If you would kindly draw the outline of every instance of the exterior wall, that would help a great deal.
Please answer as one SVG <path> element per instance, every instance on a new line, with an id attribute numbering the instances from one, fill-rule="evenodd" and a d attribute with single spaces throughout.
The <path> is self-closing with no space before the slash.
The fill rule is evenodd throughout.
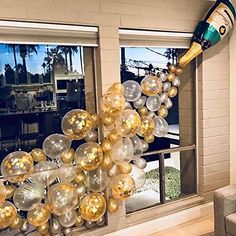
<path id="1" fill-rule="evenodd" d="M 47 22 L 99 26 L 99 55 L 100 63 L 98 71 L 101 75 L 103 92 L 114 82 L 119 80 L 120 71 L 119 52 L 119 39 L 118 28 L 155 29 L 173 31 L 182 31 L 192 32 L 196 24 L 204 15 L 211 5 L 213 1 L 199 0 L 149 0 L 145 1 L 141 0 L 57 0 L 43 0 L 39 1 L 33 0 L 0 0 L 0 19 L 17 20 L 39 22 Z M 227 37 L 223 42 L 203 54 L 198 66 L 199 91 L 198 98 L 198 104 L 199 108 L 198 115 L 199 119 L 198 126 L 199 160 L 199 186 L 200 194 L 207 200 L 211 199 L 213 190 L 220 187 L 228 184 L 230 179 L 229 172 L 230 167 L 229 164 L 230 155 L 229 150 L 229 142 L 230 116 L 229 109 L 230 105 L 229 96 L 229 49 Z M 110 219 L 117 228 L 125 223 L 125 218 L 120 216 Z M 231 50 L 236 51 L 235 38 L 234 32 L 234 44 L 231 39 Z M 230 111 L 236 119 L 236 108 Z M 235 150 L 231 149 L 231 153 L 236 153 L 236 145 L 233 143 Z M 236 63 L 235 54 L 234 52 L 234 61 L 234 65 Z M 232 171 L 236 174 L 235 167 Z M 231 127 L 236 128 L 233 123 Z M 122 209 L 121 215 L 125 213 Z"/>

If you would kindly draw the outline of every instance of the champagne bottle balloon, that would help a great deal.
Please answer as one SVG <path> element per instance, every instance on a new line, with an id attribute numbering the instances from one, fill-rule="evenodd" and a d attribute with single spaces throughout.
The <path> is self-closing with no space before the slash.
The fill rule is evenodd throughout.
<path id="1" fill-rule="evenodd" d="M 209 11 L 203 21 L 199 22 L 193 34 L 192 40 L 190 48 L 179 60 L 179 65 L 182 69 L 187 65 L 195 58 L 205 50 L 211 47 L 216 44 L 224 38 L 230 31 L 233 27 L 235 20 L 236 15 L 234 5 L 228 0 L 217 0 L 216 2 Z"/>

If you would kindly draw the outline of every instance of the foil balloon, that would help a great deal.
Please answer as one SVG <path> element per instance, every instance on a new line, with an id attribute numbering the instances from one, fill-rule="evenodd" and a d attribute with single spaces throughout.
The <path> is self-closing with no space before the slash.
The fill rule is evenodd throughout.
<path id="1" fill-rule="evenodd" d="M 118 134 L 122 136 L 123 137 L 130 137 L 134 136 L 137 132 L 139 128 L 141 123 L 141 119 L 137 112 L 136 111 L 127 109 L 122 112 L 121 116 L 117 117 L 116 121 L 115 122 L 115 126 Z"/>
<path id="2" fill-rule="evenodd" d="M 119 204 L 115 198 L 111 197 L 110 197 L 107 202 L 107 209 L 109 213 L 113 214 L 117 212 L 118 212 L 119 208 Z"/>
<path id="3" fill-rule="evenodd" d="M 105 199 L 102 194 L 96 193 L 90 193 L 83 198 L 80 205 L 80 211 L 81 217 L 87 221 L 92 222 L 98 221 L 105 213 L 106 209 L 106 203 Z"/>
<path id="4" fill-rule="evenodd" d="M 74 109 L 65 114 L 65 115 L 62 120 L 61 125 L 62 130 L 64 134 L 70 138 L 72 140 L 80 140 L 86 137 L 89 133 L 93 126 L 93 120 L 91 116 L 88 112 L 81 109 Z"/>
<path id="5" fill-rule="evenodd" d="M 146 96 L 141 96 L 138 100 L 134 101 L 133 104 L 134 108 L 139 109 L 143 108 L 146 102 L 147 98 Z"/>
<path id="6" fill-rule="evenodd" d="M 146 176 L 144 171 L 142 171 L 144 170 L 137 167 L 137 166 L 132 164 L 132 170 L 130 174 L 129 174 L 133 179 L 135 183 L 135 188 L 138 189 L 140 188 L 145 184 L 146 180 Z"/>
<path id="7" fill-rule="evenodd" d="M 29 224 L 27 220 L 23 220 L 23 223 L 20 229 L 21 232 L 24 233 L 28 231 L 29 229 Z"/>
<path id="8" fill-rule="evenodd" d="M 43 143 L 43 150 L 46 155 L 51 158 L 54 159 L 60 158 L 61 155 L 65 152 L 69 151 L 70 147 L 71 147 L 71 143 L 70 139 L 66 136 L 61 134 L 52 134 L 45 139 Z"/>
<path id="9" fill-rule="evenodd" d="M 74 150 L 75 149 L 71 148 L 67 151 L 62 153 L 61 158 L 60 156 L 60 160 L 64 163 L 71 163 L 74 159 Z"/>
<path id="10" fill-rule="evenodd" d="M 38 203 L 40 203 L 44 196 L 44 186 L 38 182 L 34 181 L 31 182 L 22 184 L 19 188 L 16 189 L 16 190 L 13 197 L 13 201 L 15 206 L 19 209 L 25 211 L 29 211 L 29 210 L 34 208 Z"/>
<path id="11" fill-rule="evenodd" d="M 76 189 L 72 184 L 68 183 L 58 183 L 49 188 L 48 197 L 48 202 L 51 208 L 52 213 L 59 216 L 62 215 L 63 215 L 69 212 L 77 205 L 78 199 L 77 200 L 78 196 L 76 190 Z"/>
<path id="12" fill-rule="evenodd" d="M 70 163 L 71 164 L 63 164 L 59 167 L 58 172 L 58 177 L 60 178 L 61 182 L 70 182 L 74 180 L 76 178 L 79 171 L 77 167 Z"/>
<path id="13" fill-rule="evenodd" d="M 5 201 L 7 196 L 7 192 L 5 187 L 3 183 L 0 182 L 0 208 L 2 206 Z"/>
<path id="14" fill-rule="evenodd" d="M 57 165 L 53 162 L 49 161 L 43 161 L 38 163 L 37 163 L 34 168 L 34 172 L 31 174 L 30 178 L 44 185 L 45 186 L 54 182 L 55 181 L 58 174 L 58 169 Z"/>
<path id="15" fill-rule="evenodd" d="M 0 208 L 0 229 L 2 229 L 10 226 L 14 221 L 17 215 L 17 211 L 14 205 L 11 203 L 7 201 L 5 201 L 3 205 Z"/>
<path id="16" fill-rule="evenodd" d="M 145 136 L 144 139 L 147 143 L 151 143 L 154 142 L 155 138 L 153 134 L 147 136 Z"/>
<path id="17" fill-rule="evenodd" d="M 102 96 L 100 103 L 101 110 L 105 113 L 106 113 L 111 116 L 115 116 L 123 111 L 125 107 L 125 99 L 123 95 L 119 92 L 107 92 L 106 94 Z"/>
<path id="18" fill-rule="evenodd" d="M 124 92 L 125 100 L 131 102 L 138 100 L 140 97 L 142 92 L 141 89 L 140 85 L 135 81 L 131 80 L 129 80 L 123 83 L 124 88 Z"/>
<path id="19" fill-rule="evenodd" d="M 97 169 L 92 171 L 91 170 L 88 174 L 88 188 L 93 192 L 101 192 L 106 188 L 108 184 L 108 180 L 107 171 L 104 171 L 100 168 Z"/>
<path id="20" fill-rule="evenodd" d="M 30 154 L 32 157 L 34 162 L 39 162 L 44 161 L 46 160 L 46 156 L 42 149 L 38 148 L 33 149 L 30 153 Z"/>
<path id="21" fill-rule="evenodd" d="M 101 119 L 99 115 L 97 114 L 92 114 L 91 116 L 93 123 L 93 129 L 94 129 L 98 128 L 101 122 Z"/>
<path id="22" fill-rule="evenodd" d="M 155 127 L 153 134 L 157 137 L 163 137 L 167 134 L 169 129 L 168 124 L 165 119 L 161 118 L 163 117 L 156 116 L 154 119 Z"/>
<path id="23" fill-rule="evenodd" d="M 129 162 L 134 159 L 134 151 L 133 144 L 130 138 L 124 138 L 118 142 L 115 144 L 114 144 L 112 149 L 111 156 L 112 160 L 117 164 L 124 161 Z"/>
<path id="24" fill-rule="evenodd" d="M 5 157 L 1 164 L 1 173 L 6 180 L 13 183 L 18 183 L 22 182 L 27 179 L 33 170 L 33 159 L 29 153 L 21 151 L 16 151 L 11 153 Z"/>
<path id="25" fill-rule="evenodd" d="M 139 128 L 138 135 L 142 137 L 145 136 L 151 135 L 153 131 L 155 126 L 153 118 L 149 116 L 142 116 L 141 119 L 141 124 Z"/>
<path id="26" fill-rule="evenodd" d="M 132 140 L 133 150 L 133 160 L 137 160 L 136 159 L 140 158 L 143 153 L 143 147 L 141 139 L 136 135 L 135 136 L 130 138 L 131 142 Z"/>
<path id="27" fill-rule="evenodd" d="M 45 205 L 41 203 L 38 203 L 34 208 L 34 209 L 28 211 L 27 215 L 27 219 L 30 224 L 36 227 L 39 226 L 40 226 L 48 222 L 49 219 L 51 214 L 49 206 Z"/>
<path id="28" fill-rule="evenodd" d="M 71 211 L 64 215 L 59 216 L 58 219 L 59 222 L 62 226 L 67 228 L 73 226 L 75 224 L 77 217 L 76 211 L 73 208 Z"/>
<path id="29" fill-rule="evenodd" d="M 158 94 L 162 92 L 162 83 L 161 79 L 155 76 L 151 75 L 146 75 L 141 82 L 141 88 L 143 93 L 148 96 L 152 96 Z"/>
<path id="30" fill-rule="evenodd" d="M 175 80 L 176 76 L 174 73 L 170 73 L 167 75 L 167 79 L 169 82 L 173 82 Z"/>
<path id="31" fill-rule="evenodd" d="M 156 111 L 160 108 L 161 104 L 161 100 L 159 95 L 156 95 L 148 97 L 146 102 L 146 106 L 148 109 L 148 110 L 152 111 Z"/>
<path id="32" fill-rule="evenodd" d="M 118 175 L 113 179 L 111 187 L 112 196 L 116 199 L 121 200 L 126 200 L 132 197 L 135 191 L 135 183 L 133 179 L 130 175 L 126 174 L 122 174 Z"/>
<path id="33" fill-rule="evenodd" d="M 103 151 L 100 145 L 96 143 L 92 142 L 91 142 L 80 145 L 75 152 L 75 162 L 80 169 L 87 171 L 91 171 L 97 169 L 101 163 L 103 159 Z"/>

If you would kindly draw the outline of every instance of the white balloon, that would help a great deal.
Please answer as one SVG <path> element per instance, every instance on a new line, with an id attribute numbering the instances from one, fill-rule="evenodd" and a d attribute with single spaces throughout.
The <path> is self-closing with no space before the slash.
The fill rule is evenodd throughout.
<path id="1" fill-rule="evenodd" d="M 173 106 L 173 104 L 170 98 L 168 98 L 165 103 L 166 108 L 169 109 Z"/>
<path id="2" fill-rule="evenodd" d="M 130 138 L 132 142 L 133 146 L 134 154 L 133 152 L 134 158 L 132 159 L 136 159 L 135 160 L 139 158 L 140 158 L 143 153 L 143 144 L 140 138 L 136 135 L 135 136 Z"/>
<path id="3" fill-rule="evenodd" d="M 155 111 L 159 110 L 160 106 L 161 106 L 161 102 L 160 97 L 159 95 L 156 95 L 148 97 L 147 101 L 146 102 L 146 107 L 149 108 L 147 109 L 151 111 Z"/>
<path id="4" fill-rule="evenodd" d="M 132 170 L 130 174 L 129 174 L 133 179 L 134 180 L 136 189 L 139 189 L 140 188 L 145 184 L 146 180 L 146 176 L 145 172 L 141 169 L 140 169 L 135 165 L 131 164 L 132 166 Z"/>
<path id="5" fill-rule="evenodd" d="M 164 72 L 160 72 L 159 74 L 159 78 L 163 81 L 161 82 L 165 82 L 167 80 L 167 76 Z"/>
<path id="6" fill-rule="evenodd" d="M 157 137 L 163 137 L 168 133 L 168 129 L 169 129 L 167 121 L 161 117 L 157 116 L 155 118 L 154 116 L 155 129 L 154 127 L 153 135 Z"/>
<path id="7" fill-rule="evenodd" d="M 139 109 L 143 108 L 147 99 L 147 97 L 145 96 L 141 96 L 139 99 L 133 102 L 133 106 L 137 109 Z"/>
<path id="8" fill-rule="evenodd" d="M 140 85 L 135 81 L 131 80 L 129 80 L 123 83 L 124 89 L 124 94 L 126 101 L 131 101 L 131 102 L 135 101 L 140 98 L 142 92 L 141 89 Z"/>
<path id="9" fill-rule="evenodd" d="M 180 86 L 181 82 L 179 77 L 177 76 L 172 83 L 172 85 L 176 87 Z"/>
<path id="10" fill-rule="evenodd" d="M 171 86 L 171 83 L 170 82 L 166 82 L 164 83 L 163 84 L 163 91 L 168 91 Z"/>

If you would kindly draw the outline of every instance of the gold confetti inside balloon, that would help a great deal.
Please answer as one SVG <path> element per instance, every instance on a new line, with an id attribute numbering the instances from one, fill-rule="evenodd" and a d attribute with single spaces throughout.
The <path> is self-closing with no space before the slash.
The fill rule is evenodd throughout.
<path id="1" fill-rule="evenodd" d="M 0 208 L 0 229 L 2 229 L 10 226 L 14 221 L 17 215 L 17 211 L 14 205 L 11 203 L 7 201 L 5 201 L 3 205 Z"/>
<path id="2" fill-rule="evenodd" d="M 110 126 L 114 124 L 115 120 L 115 118 L 107 114 L 104 114 L 102 117 L 102 121 L 103 125 L 108 126 Z"/>
<path id="3" fill-rule="evenodd" d="M 135 191 L 135 183 L 132 177 L 131 177 L 127 174 L 121 174 L 119 175 L 118 175 L 113 179 L 111 187 L 112 196 L 116 199 L 122 200 L 126 200 L 133 196 L 133 195 Z"/>
<path id="4" fill-rule="evenodd" d="M 168 110 L 166 106 L 164 105 L 162 105 L 158 111 L 158 116 L 159 116 L 163 118 L 167 117 L 168 115 Z"/>
<path id="5" fill-rule="evenodd" d="M 106 210 L 106 203 L 105 199 L 102 194 L 96 193 L 90 193 L 83 198 L 80 205 L 80 211 L 81 217 L 87 221 L 92 222 L 94 222 L 98 220 L 105 214 Z"/>
<path id="6" fill-rule="evenodd" d="M 48 206 L 41 203 L 40 203 L 36 205 L 35 208 L 29 211 L 28 211 L 27 215 L 27 219 L 30 224 L 36 227 L 39 226 L 40 226 L 48 222 L 49 219 L 51 214 Z"/>
<path id="7" fill-rule="evenodd" d="M 142 136 L 146 136 L 151 135 L 154 129 L 155 125 L 153 120 L 152 117 L 144 116 L 142 116 L 141 119 L 141 124 L 139 130 L 138 135 Z"/>
<path id="8" fill-rule="evenodd" d="M 23 224 L 23 221 L 21 216 L 19 216 L 21 215 L 17 213 L 17 214 L 13 222 L 9 227 L 11 229 L 15 230 L 20 229 Z"/>
<path id="9" fill-rule="evenodd" d="M 155 76 L 151 75 L 146 75 L 141 82 L 141 88 L 143 93 L 148 96 L 152 96 L 158 94 L 162 92 L 162 83 L 161 79 Z"/>
<path id="10" fill-rule="evenodd" d="M 1 164 L 1 172 L 5 179 L 13 183 L 18 183 L 22 182 L 27 179 L 33 170 L 33 159 L 29 153 L 21 151 L 15 151 L 6 156 Z"/>
<path id="11" fill-rule="evenodd" d="M 73 161 L 74 157 L 74 149 L 72 148 L 70 148 L 69 151 L 67 151 L 63 153 L 62 154 L 60 158 L 63 163 L 71 163 Z"/>
<path id="12" fill-rule="evenodd" d="M 176 96 L 178 91 L 176 87 L 171 87 L 167 92 L 169 97 L 172 98 Z"/>
<path id="13" fill-rule="evenodd" d="M 115 124 L 116 129 L 117 133 L 121 135 L 123 137 L 130 137 L 134 136 L 137 132 L 141 124 L 141 119 L 139 115 L 136 111 L 129 109 L 123 111 L 121 116 L 116 119 Z"/>
<path id="14" fill-rule="evenodd" d="M 101 110 L 105 113 L 106 113 L 111 116 L 115 116 L 119 114 L 124 110 L 125 106 L 125 99 L 123 95 L 119 92 L 108 92 L 101 98 L 101 102 L 100 104 Z"/>
<path id="15" fill-rule="evenodd" d="M 62 120 L 61 126 L 63 133 L 67 136 L 72 140 L 80 140 L 86 137 L 92 128 L 93 126 L 93 120 L 91 116 L 88 112 L 81 109 L 74 109 L 65 114 L 65 115 Z"/>
<path id="16" fill-rule="evenodd" d="M 13 196 L 16 189 L 17 188 L 13 185 L 5 185 L 6 199 L 9 199 Z"/>
<path id="17" fill-rule="evenodd" d="M 88 143 L 83 144 L 78 147 L 75 153 L 75 162 L 77 166 L 83 170 L 90 171 L 94 170 L 97 168 L 98 168 L 102 161 L 103 157 L 103 151 L 100 145 L 96 143 L 92 142 L 88 142 Z"/>
<path id="18" fill-rule="evenodd" d="M 119 204 L 116 199 L 115 199 L 112 197 L 111 196 L 108 200 L 107 204 L 107 208 L 110 213 L 112 214 L 116 213 L 119 209 Z"/>
<path id="19" fill-rule="evenodd" d="M 113 85 L 108 89 L 108 92 L 120 92 L 123 96 L 124 94 L 124 87 L 121 83 L 117 82 L 115 83 L 111 84 Z"/>
<path id="20" fill-rule="evenodd" d="M 0 206 L 2 206 L 5 201 L 7 197 L 7 192 L 5 187 L 3 183 L 0 182 Z"/>
<path id="21" fill-rule="evenodd" d="M 44 161 L 46 160 L 46 156 L 42 149 L 38 148 L 33 149 L 30 153 L 30 154 L 32 157 L 34 162 L 39 162 Z"/>

